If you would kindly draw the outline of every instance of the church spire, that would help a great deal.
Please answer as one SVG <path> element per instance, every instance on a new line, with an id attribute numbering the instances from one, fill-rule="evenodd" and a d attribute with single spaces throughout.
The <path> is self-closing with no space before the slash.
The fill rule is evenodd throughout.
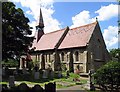
<path id="1" fill-rule="evenodd" d="M 44 23 L 42 14 L 41 7 L 40 9 L 40 13 L 38 26 L 36 26 L 36 30 L 38 31 L 37 34 L 37 42 L 38 42 L 44 33 Z"/>
<path id="2" fill-rule="evenodd" d="M 44 28 L 44 23 L 42 13 L 41 9 L 40 7 L 40 12 L 39 23 L 39 27 Z"/>

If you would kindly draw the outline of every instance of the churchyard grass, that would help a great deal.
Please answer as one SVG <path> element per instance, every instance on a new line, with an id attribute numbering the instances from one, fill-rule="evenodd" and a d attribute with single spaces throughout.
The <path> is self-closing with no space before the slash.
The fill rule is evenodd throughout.
<path id="1" fill-rule="evenodd" d="M 8 82 L 0 82 L 0 84 L 8 84 Z"/>
<path id="2" fill-rule="evenodd" d="M 29 85 L 33 85 L 38 84 L 42 86 L 43 88 L 44 86 L 44 85 L 49 83 L 50 82 L 56 82 L 56 87 L 59 88 L 64 88 L 76 85 L 81 85 L 87 83 L 87 80 L 85 79 L 81 79 L 83 78 L 79 77 L 80 81 L 76 82 L 72 80 L 77 77 L 79 76 L 74 75 L 76 74 L 70 73 L 70 76 L 68 77 L 65 76 L 65 73 L 63 73 L 63 77 L 62 78 L 58 78 L 48 79 L 50 78 L 46 79 L 33 80 L 33 78 L 32 78 L 29 80 L 23 81 L 21 77 L 18 77 L 16 81 L 17 81 L 17 83 L 25 83 Z M 8 81 L 3 82 L 5 81 L 1 82 L 0 83 L 1 84 L 8 84 Z M 15 84 L 17 85 L 19 84 Z"/>

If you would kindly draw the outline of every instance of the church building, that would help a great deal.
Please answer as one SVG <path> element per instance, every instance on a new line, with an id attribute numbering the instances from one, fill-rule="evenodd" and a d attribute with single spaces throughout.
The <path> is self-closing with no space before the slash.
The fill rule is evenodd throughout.
<path id="1" fill-rule="evenodd" d="M 37 31 L 36 38 L 33 43 L 34 52 L 32 53 L 31 54 L 32 59 L 33 61 L 37 61 L 39 64 L 40 69 L 46 69 L 49 67 L 50 67 L 55 71 L 57 71 L 65 69 L 71 71 L 69 72 L 74 72 L 75 70 L 75 69 L 79 68 L 81 73 L 88 73 L 90 69 L 96 70 L 108 61 L 110 60 L 110 57 L 105 44 L 102 34 L 99 24 L 97 20 L 95 22 L 85 25 L 70 29 L 69 27 L 45 34 L 44 31 L 44 23 L 41 8 L 40 11 L 40 15 L 39 22 L 38 26 L 36 26 Z"/>

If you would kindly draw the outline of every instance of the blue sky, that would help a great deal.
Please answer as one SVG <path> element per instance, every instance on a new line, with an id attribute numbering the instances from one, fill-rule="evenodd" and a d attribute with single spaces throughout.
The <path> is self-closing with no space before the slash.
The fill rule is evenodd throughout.
<path id="1" fill-rule="evenodd" d="M 117 48 L 118 48 L 118 34 L 117 36 L 118 30 L 118 23 L 117 25 L 118 17 L 118 7 L 117 2 L 56 2 L 53 0 L 46 0 L 48 2 L 44 2 L 45 0 L 37 0 L 10 0 L 14 2 L 17 8 L 22 8 L 26 16 L 29 18 L 30 22 L 29 24 L 34 28 L 33 30 L 33 34 L 31 35 L 35 35 L 35 26 L 36 26 L 38 22 L 40 5 L 41 4 L 41 7 L 43 15 L 45 26 L 45 30 L 44 28 L 45 33 L 46 33 L 58 30 L 59 29 L 64 28 L 67 26 L 69 26 L 71 28 L 83 25 L 94 22 L 96 17 L 97 17 L 104 37 L 105 41 L 106 44 L 108 49 Z"/>

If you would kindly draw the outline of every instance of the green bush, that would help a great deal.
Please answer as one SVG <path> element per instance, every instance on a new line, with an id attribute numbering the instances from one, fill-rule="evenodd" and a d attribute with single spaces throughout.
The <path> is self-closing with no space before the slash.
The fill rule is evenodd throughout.
<path id="1" fill-rule="evenodd" d="M 96 71 L 97 72 L 93 75 L 94 77 L 95 83 L 99 85 L 101 89 L 105 91 L 109 91 L 114 92 L 112 91 L 119 92 L 120 90 L 120 62 L 115 62 L 111 61 L 109 62 L 105 65 Z"/>
<path id="2" fill-rule="evenodd" d="M 7 61 L 2 61 L 2 65 L 9 66 L 10 67 L 14 67 L 18 66 L 18 61 L 10 59 Z"/>
<path id="3" fill-rule="evenodd" d="M 70 77 L 73 78 L 80 78 L 80 75 L 74 73 L 70 73 Z"/>

